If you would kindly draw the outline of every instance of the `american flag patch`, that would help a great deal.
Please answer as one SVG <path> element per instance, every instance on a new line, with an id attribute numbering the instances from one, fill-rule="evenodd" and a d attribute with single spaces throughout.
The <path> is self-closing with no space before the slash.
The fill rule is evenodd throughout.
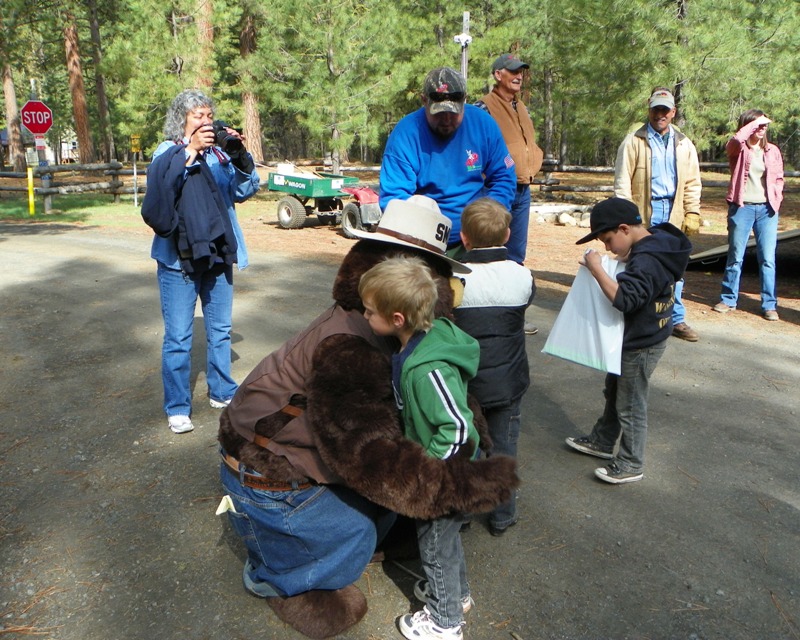
<path id="1" fill-rule="evenodd" d="M 505 157 L 504 161 L 506 168 L 510 168 L 514 166 L 515 164 L 514 160 L 513 159 L 510 155 L 510 154 Z"/>

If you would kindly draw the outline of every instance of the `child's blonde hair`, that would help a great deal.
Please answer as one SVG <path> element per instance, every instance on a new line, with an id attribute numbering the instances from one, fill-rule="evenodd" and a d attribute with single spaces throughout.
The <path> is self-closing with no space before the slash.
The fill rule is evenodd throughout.
<path id="1" fill-rule="evenodd" d="M 485 197 L 472 202 L 463 210 L 461 218 L 461 229 L 473 248 L 481 248 L 501 246 L 505 243 L 507 231 L 511 221 L 511 215 L 502 205 L 492 198 Z"/>
<path id="2" fill-rule="evenodd" d="M 404 257 L 399 256 L 387 258 L 374 266 L 361 276 L 358 291 L 362 300 L 368 300 L 378 313 L 385 318 L 390 318 L 396 312 L 402 313 L 405 318 L 405 327 L 415 331 L 427 331 L 431 327 L 434 317 L 434 309 L 438 299 L 438 289 L 432 273 L 424 261 L 416 257 Z"/>

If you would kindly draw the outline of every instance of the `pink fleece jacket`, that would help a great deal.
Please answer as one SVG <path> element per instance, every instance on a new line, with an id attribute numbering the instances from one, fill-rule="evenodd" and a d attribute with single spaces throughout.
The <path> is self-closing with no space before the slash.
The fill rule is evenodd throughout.
<path id="1" fill-rule="evenodd" d="M 747 142 L 758 126 L 755 120 L 741 127 L 729 141 L 726 146 L 731 176 L 726 199 L 729 203 L 735 203 L 740 206 L 744 205 L 742 196 L 747 181 L 752 155 L 752 151 Z M 778 147 L 772 143 L 768 143 L 764 151 L 766 193 L 769 205 L 778 214 L 783 198 L 784 172 L 782 155 Z"/>

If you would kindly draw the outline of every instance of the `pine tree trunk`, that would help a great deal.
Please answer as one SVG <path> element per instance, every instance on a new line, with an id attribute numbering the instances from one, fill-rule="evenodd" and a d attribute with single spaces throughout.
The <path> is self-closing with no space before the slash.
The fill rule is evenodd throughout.
<path id="1" fill-rule="evenodd" d="M 544 156 L 546 160 L 551 160 L 554 158 L 553 154 L 554 132 L 553 98 L 552 94 L 553 82 L 553 70 L 547 67 L 544 71 L 544 91 L 545 115 L 544 138 Z"/>
<path id="2" fill-rule="evenodd" d="M 243 74 L 241 80 L 243 89 L 242 96 L 244 111 L 244 135 L 246 139 L 248 149 L 256 162 L 264 163 L 264 157 L 262 141 L 260 116 L 256 96 L 248 87 L 255 86 L 255 81 L 248 69 Z M 248 56 L 257 48 L 257 35 L 254 20 L 252 15 L 247 14 L 243 17 L 240 35 L 240 55 L 243 60 L 247 60 Z"/>
<path id="3" fill-rule="evenodd" d="M 5 111 L 9 140 L 9 160 L 13 165 L 14 171 L 21 172 L 25 171 L 26 167 L 26 162 L 20 127 L 20 117 L 16 99 L 16 94 L 12 71 L 10 65 L 6 62 L 3 67 L 3 90 L 5 98 Z"/>
<path id="4" fill-rule="evenodd" d="M 198 73 L 196 82 L 199 87 L 207 92 L 213 87 L 214 81 L 213 64 L 214 42 L 213 19 L 213 0 L 196 0 L 196 21 L 198 33 Z"/>
<path id="5" fill-rule="evenodd" d="M 568 157 L 569 146 L 568 145 L 568 131 L 567 133 L 569 108 L 567 100 L 562 100 L 561 107 L 561 129 L 560 146 L 559 163 L 562 165 L 569 164 Z"/>
<path id="6" fill-rule="evenodd" d="M 102 50 L 96 0 L 87 0 L 87 5 L 89 12 L 89 19 L 92 43 L 92 54 L 95 71 L 95 84 L 97 96 L 99 121 L 104 150 L 104 160 L 116 159 L 116 153 L 105 87 L 105 79 L 102 70 Z"/>
<path id="7" fill-rule="evenodd" d="M 78 146 L 80 163 L 85 164 L 95 162 L 96 158 L 89 125 L 89 117 L 86 99 L 85 88 L 83 80 L 77 29 L 74 16 L 70 14 L 65 14 L 65 24 L 63 32 L 65 45 L 67 69 L 72 100 L 75 129 L 78 140 Z"/>

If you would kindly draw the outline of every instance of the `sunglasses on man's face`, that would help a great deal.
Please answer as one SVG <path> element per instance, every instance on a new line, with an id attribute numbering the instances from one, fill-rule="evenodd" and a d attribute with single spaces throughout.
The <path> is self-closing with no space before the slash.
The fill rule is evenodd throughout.
<path id="1" fill-rule="evenodd" d="M 460 92 L 454 93 L 443 93 L 436 92 L 428 94 L 429 101 L 437 103 L 446 101 L 461 102 L 465 100 L 465 94 Z"/>

